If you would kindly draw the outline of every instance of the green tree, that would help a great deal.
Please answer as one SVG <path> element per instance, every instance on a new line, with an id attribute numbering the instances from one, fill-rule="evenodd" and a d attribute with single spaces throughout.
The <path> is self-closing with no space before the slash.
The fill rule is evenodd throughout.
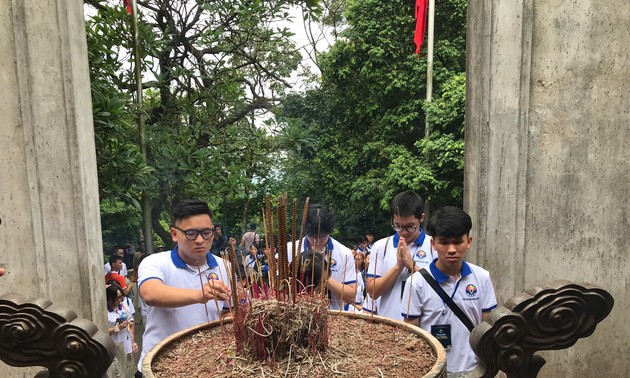
<path id="1" fill-rule="evenodd" d="M 338 211 L 340 234 L 359 236 L 366 228 L 374 228 L 380 233 L 389 233 L 388 203 L 394 194 L 405 189 L 412 189 L 435 204 L 461 204 L 463 180 L 463 136 L 465 80 L 465 25 L 466 1 L 451 0 L 438 4 L 436 12 L 436 38 L 434 72 L 434 103 L 425 104 L 426 58 L 414 55 L 413 34 L 414 29 L 413 4 L 407 1 L 348 0 L 345 5 L 347 25 L 340 38 L 318 60 L 321 71 L 320 84 L 302 93 L 290 96 L 283 104 L 278 122 L 295 134 L 306 133 L 316 140 L 310 147 L 285 152 L 284 170 L 279 187 L 297 188 L 332 206 Z M 425 139 L 425 119 L 428 115 L 431 125 L 430 138 Z"/>
<path id="2" fill-rule="evenodd" d="M 161 222 L 167 218 L 172 204 L 184 198 L 202 198 L 217 210 L 215 218 L 232 221 L 232 226 L 245 224 L 249 216 L 249 203 L 259 197 L 270 173 L 269 157 L 275 145 L 253 120 L 276 108 L 289 85 L 286 79 L 297 66 L 300 57 L 290 39 L 291 33 L 279 23 L 289 18 L 288 7 L 297 4 L 315 10 L 313 1 L 276 0 L 272 1 L 249 0 L 198 2 L 183 0 L 138 1 L 140 12 L 139 30 L 145 93 L 144 105 L 149 140 L 148 164 L 143 163 L 138 151 L 134 108 L 131 102 L 133 87 L 130 64 L 131 35 L 129 17 L 121 6 L 102 0 L 84 0 L 89 7 L 87 27 L 95 110 L 94 114 L 99 162 L 99 184 L 103 200 L 108 196 L 136 206 L 141 191 L 148 190 L 153 200 L 153 228 L 166 244 L 170 245 L 170 235 Z"/>

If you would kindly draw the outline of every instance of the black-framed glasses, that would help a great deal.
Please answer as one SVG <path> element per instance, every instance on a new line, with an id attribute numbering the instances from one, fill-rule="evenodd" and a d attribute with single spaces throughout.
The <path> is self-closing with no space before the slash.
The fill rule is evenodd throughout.
<path id="1" fill-rule="evenodd" d="M 202 238 L 206 240 L 211 239 L 214 234 L 214 227 L 210 228 L 207 228 L 199 230 L 195 229 L 191 229 L 185 230 L 175 226 L 174 228 L 180 231 L 185 235 L 188 240 L 196 240 L 199 234 L 201 234 Z"/>
<path id="2" fill-rule="evenodd" d="M 421 225 L 403 226 L 399 226 L 392 223 L 392 229 L 397 232 L 400 232 L 404 230 L 410 233 L 413 233 L 417 231 L 420 226 Z"/>

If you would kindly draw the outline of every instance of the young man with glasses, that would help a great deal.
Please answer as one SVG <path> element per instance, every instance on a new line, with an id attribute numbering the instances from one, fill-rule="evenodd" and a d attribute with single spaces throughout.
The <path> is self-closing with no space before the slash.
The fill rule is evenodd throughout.
<path id="1" fill-rule="evenodd" d="M 305 236 L 302 240 L 301 252 L 310 251 L 323 254 L 326 262 L 330 259 L 330 275 L 327 281 L 327 288 L 330 293 L 330 302 L 329 309 L 338 310 L 347 304 L 351 305 L 355 303 L 356 287 L 356 275 L 355 262 L 352 251 L 330 236 L 334 229 L 334 216 L 327 206 L 319 204 L 309 205 L 305 227 Z M 290 265 L 292 257 L 292 243 L 289 242 L 287 248 Z M 298 248 L 298 240 L 294 245 Z"/>
<path id="2" fill-rule="evenodd" d="M 392 227 L 396 234 L 375 242 L 372 250 L 370 262 L 368 267 L 366 284 L 368 297 L 364 304 L 364 310 L 368 312 L 375 312 L 379 315 L 398 320 L 403 320 L 400 311 L 404 284 L 411 274 L 429 265 L 433 259 L 433 252 L 431 248 L 430 239 L 421 228 L 424 217 L 424 202 L 420 196 L 410 190 L 395 195 L 390 204 L 390 210 L 392 221 Z M 372 308 L 372 297 L 375 304 L 378 300 L 378 307 Z"/>
<path id="3" fill-rule="evenodd" d="M 140 294 L 148 306 L 147 320 L 143 337 L 143 348 L 138 367 L 140 371 L 143 359 L 149 350 L 166 337 L 176 332 L 199 324 L 218 319 L 218 308 L 227 311 L 230 289 L 226 268 L 227 264 L 220 258 L 209 253 L 214 234 L 211 210 L 205 202 L 197 200 L 185 200 L 172 210 L 173 225 L 171 229 L 171 236 L 176 245 L 173 251 L 153 254 L 146 257 L 139 266 L 138 285 Z M 216 300 L 217 305 L 207 303 Z"/>

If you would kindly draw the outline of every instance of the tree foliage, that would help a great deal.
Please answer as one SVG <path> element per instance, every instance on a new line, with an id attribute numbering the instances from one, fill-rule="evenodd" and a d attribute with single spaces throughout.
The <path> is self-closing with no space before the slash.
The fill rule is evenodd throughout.
<path id="1" fill-rule="evenodd" d="M 153 201 L 153 227 L 166 244 L 170 243 L 168 232 L 159 220 L 167 218 L 172 204 L 184 198 L 202 198 L 218 210 L 215 218 L 231 221 L 234 227 L 246 223 L 248 216 L 248 203 L 270 175 L 269 157 L 274 146 L 269 136 L 253 122 L 254 118 L 275 109 L 289 84 L 286 79 L 297 66 L 300 57 L 290 39 L 291 34 L 280 22 L 289 18 L 288 7 L 297 4 L 312 7 L 313 1 L 277 0 L 222 0 L 207 2 L 180 0 L 138 1 L 140 12 L 139 29 L 145 98 L 143 104 L 148 136 L 148 162 L 144 162 L 138 150 L 137 110 L 132 103 L 133 87 L 131 57 L 132 42 L 130 17 L 119 3 L 102 0 L 85 0 L 91 15 L 87 21 L 88 44 L 94 104 L 94 119 L 99 160 L 99 187 L 102 199 L 121 200 L 133 207 L 137 205 L 141 191 L 148 191 Z"/>
<path id="2" fill-rule="evenodd" d="M 466 0 L 446 0 L 436 6 L 433 102 L 426 102 L 426 47 L 420 56 L 414 55 L 413 34 L 415 24 L 413 2 L 406 0 L 321 0 L 318 6 L 314 0 L 220 0 L 209 2 L 181 0 L 139 0 L 141 50 L 144 96 L 143 109 L 148 135 L 148 159 L 145 163 L 138 148 L 137 109 L 133 104 L 132 45 L 130 17 L 117 1 L 84 0 L 88 10 L 87 30 L 98 159 L 99 187 L 102 203 L 104 229 L 115 230 L 121 214 L 137 221 L 140 193 L 147 190 L 153 200 L 153 228 L 168 246 L 170 237 L 165 226 L 172 204 L 184 198 L 202 198 L 215 209 L 215 221 L 234 234 L 252 220 L 260 223 L 259 211 L 266 193 L 276 195 L 285 191 L 302 202 L 307 195 L 336 209 L 338 220 L 337 236 L 347 240 L 370 228 L 381 234 L 389 232 L 388 202 L 398 192 L 411 188 L 436 206 L 462 203 L 463 176 L 465 76 L 465 30 Z M 322 75 L 303 93 L 289 91 L 288 79 L 302 58 L 291 41 L 291 33 L 284 27 L 290 18 L 289 6 L 301 6 L 305 22 L 319 22 L 335 31 L 330 49 L 313 57 Z M 427 119 L 431 129 L 424 130 Z"/>
<path id="3" fill-rule="evenodd" d="M 359 234 L 369 227 L 383 233 L 389 226 L 388 203 L 395 194 L 409 188 L 438 206 L 442 204 L 461 204 L 463 180 L 463 136 L 465 80 L 465 27 L 466 1 L 451 0 L 438 4 L 436 11 L 436 38 L 434 72 L 434 102 L 425 103 L 426 77 L 426 58 L 414 55 L 413 34 L 415 22 L 412 3 L 407 1 L 348 0 L 345 5 L 347 26 L 339 39 L 318 60 L 322 76 L 318 86 L 300 94 L 291 95 L 284 103 L 278 121 L 293 133 L 307 133 L 317 140 L 308 148 L 287 151 L 283 166 L 282 185 L 298 192 L 305 192 L 337 209 L 340 233 L 346 236 Z M 424 135 L 427 116 L 431 125 L 428 138 Z"/>

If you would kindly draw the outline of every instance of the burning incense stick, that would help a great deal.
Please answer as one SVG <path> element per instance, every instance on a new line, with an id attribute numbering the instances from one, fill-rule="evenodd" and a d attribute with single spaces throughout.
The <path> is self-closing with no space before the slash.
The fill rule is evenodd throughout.
<path id="1" fill-rule="evenodd" d="M 373 320 L 373 318 L 375 310 L 374 303 L 375 298 L 376 277 L 378 258 L 378 251 L 375 251 L 374 258 L 375 259 L 374 264 L 374 277 L 372 277 L 372 283 L 371 306 L 371 320 Z"/>
<path id="2" fill-rule="evenodd" d="M 356 276 L 354 295 L 354 301 L 353 305 L 356 309 L 356 299 L 358 291 L 358 278 L 360 274 L 360 272 L 357 266 L 356 265 L 356 260 L 355 263 L 355 278 Z M 364 285 L 367 283 L 363 282 Z"/>
<path id="3" fill-rule="evenodd" d="M 294 304 L 297 293 L 296 281 L 297 279 L 297 252 L 296 247 L 297 209 L 297 200 L 298 199 L 294 198 L 292 204 L 292 220 L 291 224 L 292 234 L 291 240 L 292 238 L 291 264 L 292 262 L 291 271 L 291 279 L 290 284 L 291 292 Z"/>
<path id="4" fill-rule="evenodd" d="M 342 284 L 341 297 L 339 313 L 341 314 L 342 309 L 345 307 L 344 295 L 344 290 L 346 278 L 347 264 L 347 255 L 345 256 L 344 271 Z M 356 294 L 355 297 L 356 299 Z"/>
<path id="5" fill-rule="evenodd" d="M 236 276 L 236 255 L 235 250 L 233 245 L 230 245 L 229 254 L 230 254 L 229 258 L 231 270 L 231 278 L 232 298 L 234 310 L 233 318 L 239 316 L 239 302 L 237 289 Z M 229 300 L 228 305 L 229 307 Z"/>
<path id="6" fill-rule="evenodd" d="M 267 231 L 268 233 L 266 239 L 269 239 L 269 254 L 273 257 L 275 248 L 274 247 L 274 237 L 273 218 L 273 214 L 271 206 L 271 199 L 268 194 L 265 199 L 266 210 L 267 214 L 266 218 L 267 220 Z M 268 260 L 270 284 L 272 287 L 276 287 L 276 267 L 273 258 Z"/>
<path id="7" fill-rule="evenodd" d="M 411 294 L 411 289 L 408 294 L 407 308 L 406 315 L 406 321 L 408 321 L 409 317 L 410 302 Z M 413 272 L 413 267 L 412 270 L 410 280 L 410 288 L 413 289 L 413 277 L 414 273 Z"/>
<path id="8" fill-rule="evenodd" d="M 199 261 L 197 261 L 197 265 L 199 277 L 201 288 L 202 296 L 202 300 L 203 300 L 205 296 L 204 289 L 203 285 L 204 286 L 202 278 L 201 272 L 199 264 Z M 210 323 L 209 314 L 207 306 L 207 302 L 204 302 L 204 307 L 207 318 L 207 322 Z"/>

